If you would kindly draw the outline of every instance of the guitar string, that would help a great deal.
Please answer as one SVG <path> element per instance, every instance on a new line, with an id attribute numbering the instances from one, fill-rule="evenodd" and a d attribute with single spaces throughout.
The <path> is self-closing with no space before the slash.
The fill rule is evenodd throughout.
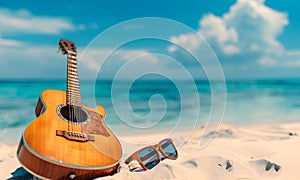
<path id="1" fill-rule="evenodd" d="M 70 92 L 69 85 L 68 85 L 70 80 L 69 79 L 69 73 L 68 75 L 69 66 L 67 68 L 67 100 L 68 114 L 68 119 L 69 117 L 68 124 L 68 131 L 70 131 L 70 124 L 71 116 L 70 109 L 71 111 L 70 106 L 70 97 L 71 99 L 70 95 Z M 68 62 L 67 64 L 69 65 L 69 54 L 68 57 Z"/>
<path id="2" fill-rule="evenodd" d="M 75 53 L 76 71 L 77 69 L 76 73 L 77 77 L 75 78 L 77 78 L 77 82 L 75 82 L 79 84 L 77 85 L 79 90 L 77 97 L 76 97 L 78 102 L 80 103 L 78 104 L 80 108 L 82 108 L 81 101 L 80 87 L 79 82 L 78 72 L 77 65 L 77 53 Z M 77 119 L 81 122 L 79 124 L 80 126 L 80 132 L 82 132 L 82 125 L 81 120 L 83 120 L 83 113 L 81 109 L 78 109 L 77 113 L 75 114 L 77 115 L 79 119 Z"/>
<path id="3" fill-rule="evenodd" d="M 76 102 L 74 101 L 74 97 L 71 98 L 72 102 L 72 111 L 73 119 L 72 117 L 73 123 L 73 133 L 75 130 L 77 118 L 76 120 L 76 104 L 75 106 Z M 74 90 L 71 86 L 72 91 L 71 96 L 73 96 Z M 72 57 L 71 55 L 71 60 L 73 60 Z M 73 79 L 72 82 L 74 81 Z"/>
<path id="4" fill-rule="evenodd" d="M 74 104 L 76 104 L 74 108 L 74 117 L 75 115 L 74 119 L 76 127 L 77 127 L 80 116 L 79 118 L 78 114 L 79 110 L 78 105 L 80 105 L 76 103 L 78 103 L 78 94 L 76 94 L 74 96 L 74 102 L 75 100 Z M 77 53 L 74 53 L 75 59 L 72 58 L 74 57 L 71 57 L 73 61 L 75 61 L 76 68 L 72 69 L 73 70 L 77 69 L 77 61 L 76 59 Z M 75 78 L 77 83 L 78 81 L 78 73 L 76 77 Z M 74 89 L 73 88 L 74 92 L 75 93 L 75 88 L 72 86 Z M 73 72 L 75 71 L 70 71 Z"/>
<path id="5" fill-rule="evenodd" d="M 72 124 L 70 124 L 70 120 L 72 123 L 72 117 L 71 102 L 71 92 L 69 84 L 70 80 L 69 75 L 69 67 L 70 69 L 69 65 L 70 63 L 69 56 L 69 52 L 68 54 L 68 68 L 67 72 L 68 76 L 68 82 L 67 86 L 68 86 L 67 88 L 68 102 L 67 101 L 68 105 L 67 103 L 68 108 L 69 118 L 68 125 L 71 126 L 72 129 Z M 71 131 L 71 129 L 68 130 Z"/>
<path id="6" fill-rule="evenodd" d="M 72 123 L 68 122 L 71 126 L 70 132 L 71 130 L 73 133 L 74 129 L 73 125 L 74 123 L 74 115 L 73 100 L 72 94 L 73 94 L 72 90 L 70 85 L 69 85 L 71 82 L 70 75 L 69 70 L 70 72 L 70 66 L 69 66 L 71 63 L 71 56 L 69 51 L 68 54 L 68 76 L 69 84 L 66 86 L 68 86 L 69 103 L 68 107 L 69 105 L 69 117 L 71 122 Z"/>
<path id="7" fill-rule="evenodd" d="M 81 99 L 80 89 L 79 80 L 78 72 L 77 63 L 77 53 L 75 53 L 75 57 L 76 67 L 77 83 L 76 81 L 79 90 L 77 98 L 77 100 L 79 103 L 79 107 L 82 108 Z M 83 120 L 84 116 L 83 118 L 83 113 L 81 109 L 80 110 L 79 108 L 77 113 L 79 120 L 80 118 L 80 124 L 79 122 L 80 126 L 80 131 L 82 134 L 82 125 L 81 120 Z"/>
<path id="8" fill-rule="evenodd" d="M 72 87 L 72 91 L 71 96 L 74 94 L 74 95 L 75 96 L 71 98 L 73 106 L 74 106 L 72 110 L 73 114 L 73 118 L 72 118 L 74 122 L 73 124 L 78 125 L 76 126 L 80 125 L 80 130 L 82 133 L 82 124 L 80 123 L 83 118 L 83 116 L 80 109 L 81 108 L 80 103 L 81 102 L 80 95 L 80 88 L 79 84 L 78 73 L 76 73 L 75 76 L 75 80 L 74 79 L 72 82 L 73 85 L 75 81 L 77 85 L 78 86 L 74 89 L 74 86 L 70 86 Z M 75 69 L 73 66 L 70 70 L 69 73 L 73 72 L 75 73 L 76 68 L 77 70 L 77 57 L 76 59 L 77 53 L 73 53 L 73 57 L 72 55 L 70 59 L 75 62 L 73 62 L 75 66 Z M 75 90 L 76 88 L 79 89 L 79 92 L 76 92 Z M 73 89 L 74 91 L 74 93 L 73 94 Z M 71 75 L 73 75 L 72 73 Z"/>
<path id="9" fill-rule="evenodd" d="M 70 130 L 69 125 L 71 127 L 71 131 L 75 131 L 74 130 L 75 125 L 80 125 L 80 130 L 82 133 L 82 125 L 81 120 L 83 120 L 85 116 L 84 117 L 82 110 L 79 108 L 83 108 L 81 107 L 81 103 L 80 89 L 79 85 L 78 72 L 74 71 L 77 69 L 77 53 L 72 51 L 68 51 L 68 75 L 67 90 L 68 88 L 67 94 L 69 106 L 69 118 L 71 122 L 71 125 L 69 121 L 68 124 L 68 130 Z M 73 88 L 75 83 L 76 83 L 77 87 Z M 75 72 L 75 75 L 74 75 L 70 72 Z M 71 78 L 70 77 L 72 76 L 75 76 Z"/>

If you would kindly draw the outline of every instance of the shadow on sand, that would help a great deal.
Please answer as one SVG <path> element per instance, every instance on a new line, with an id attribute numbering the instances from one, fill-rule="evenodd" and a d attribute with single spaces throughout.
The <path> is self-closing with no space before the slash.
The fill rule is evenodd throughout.
<path id="1" fill-rule="evenodd" d="M 27 172 L 23 167 L 21 167 L 17 168 L 14 172 L 10 173 L 12 174 L 12 177 L 7 180 L 31 180 L 35 179 L 33 175 Z"/>

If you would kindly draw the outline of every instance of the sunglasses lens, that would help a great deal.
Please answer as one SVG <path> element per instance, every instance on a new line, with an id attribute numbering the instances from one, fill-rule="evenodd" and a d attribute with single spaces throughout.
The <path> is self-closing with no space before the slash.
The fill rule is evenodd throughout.
<path id="1" fill-rule="evenodd" d="M 161 145 L 162 148 L 165 153 L 171 158 L 175 158 L 177 156 L 177 152 L 175 147 L 174 147 L 173 143 L 172 143 L 168 140 L 166 140 L 162 142 Z"/>
<path id="2" fill-rule="evenodd" d="M 148 148 L 143 150 L 139 153 L 139 156 L 143 163 L 148 169 L 152 169 L 154 167 L 158 164 L 160 160 L 159 161 L 159 157 L 156 151 L 154 151 L 156 150 L 152 148 Z"/>

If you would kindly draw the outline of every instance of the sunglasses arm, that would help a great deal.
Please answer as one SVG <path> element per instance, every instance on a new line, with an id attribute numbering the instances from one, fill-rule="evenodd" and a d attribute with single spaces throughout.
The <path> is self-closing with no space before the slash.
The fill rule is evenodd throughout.
<path id="1" fill-rule="evenodd" d="M 132 155 L 126 159 L 125 163 L 128 164 L 133 160 Z"/>

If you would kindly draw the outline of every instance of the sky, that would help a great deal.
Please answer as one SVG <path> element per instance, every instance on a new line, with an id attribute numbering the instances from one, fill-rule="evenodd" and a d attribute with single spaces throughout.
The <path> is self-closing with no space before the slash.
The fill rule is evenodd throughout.
<path id="1" fill-rule="evenodd" d="M 34 0 L 30 2 L 5 0 L 0 4 L 0 79 L 28 78 L 41 79 L 62 79 L 66 77 L 66 58 L 57 52 L 57 44 L 61 38 L 69 39 L 76 44 L 78 51 L 79 67 L 81 71 L 79 75 L 88 78 L 110 79 L 115 77 L 130 78 L 156 73 L 178 79 L 191 77 L 197 79 L 210 78 L 213 74 L 224 73 L 225 78 L 229 79 L 292 78 L 299 78 L 300 60 L 299 34 L 300 28 L 300 13 L 297 9 L 299 2 L 295 0 L 284 1 L 280 0 L 231 0 L 165 1 L 154 0 L 150 1 L 75 1 L 69 2 L 56 0 L 45 2 Z M 198 55 L 201 60 L 197 59 Z"/>

